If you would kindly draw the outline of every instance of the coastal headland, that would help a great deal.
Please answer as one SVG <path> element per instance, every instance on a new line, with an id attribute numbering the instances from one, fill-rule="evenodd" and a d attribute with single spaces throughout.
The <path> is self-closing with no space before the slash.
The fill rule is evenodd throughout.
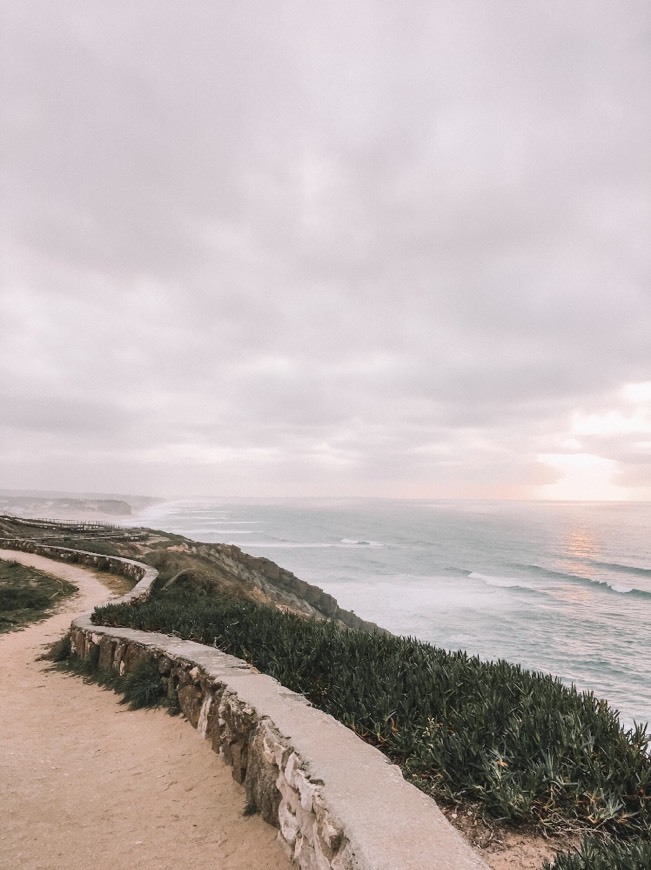
<path id="1" fill-rule="evenodd" d="M 89 551 L 96 554 L 95 564 L 101 573 L 113 571 L 113 557 L 142 561 L 155 568 L 158 573 L 155 585 L 159 594 L 200 594 L 209 598 L 222 595 L 256 606 L 269 607 L 300 620 L 309 616 L 339 626 L 345 631 L 350 628 L 377 636 L 384 633 L 375 626 L 340 608 L 335 600 L 317 587 L 306 583 L 269 560 L 253 557 L 230 545 L 201 544 L 179 536 L 147 529 L 126 529 L 122 527 L 83 522 L 50 523 L 6 516 L 0 518 L 0 533 L 8 547 L 30 550 L 33 541 L 40 552 L 62 548 L 78 552 Z M 537 868 L 545 855 L 549 856 L 562 844 L 568 845 L 573 838 L 556 839 L 551 848 L 538 836 L 520 825 L 511 830 L 493 826 L 485 828 L 477 809 L 458 804 L 447 808 L 449 817 L 480 847 L 489 865 L 494 868 Z"/>

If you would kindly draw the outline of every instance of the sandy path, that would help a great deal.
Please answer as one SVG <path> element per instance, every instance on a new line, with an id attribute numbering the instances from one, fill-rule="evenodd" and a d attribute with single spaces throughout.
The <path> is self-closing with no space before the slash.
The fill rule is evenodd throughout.
<path id="1" fill-rule="evenodd" d="M 86 612 L 110 595 L 90 570 L 32 555 L 0 550 L 0 558 L 12 559 L 70 580 L 81 593 L 46 621 L 0 638 L 0 867 L 25 870 L 123 870 L 137 866 L 146 870 L 202 866 L 222 870 L 287 870 L 289 864 L 275 839 L 276 831 L 257 817 L 243 816 L 244 792 L 231 778 L 230 771 L 186 722 L 155 710 L 127 711 L 112 693 L 65 674 L 47 670 L 49 663 L 35 661 L 44 644 L 61 636 L 75 613 Z"/>

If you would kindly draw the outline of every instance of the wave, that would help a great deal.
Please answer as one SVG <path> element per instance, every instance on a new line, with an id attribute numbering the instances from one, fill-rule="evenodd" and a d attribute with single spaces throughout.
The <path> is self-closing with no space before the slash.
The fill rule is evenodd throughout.
<path id="1" fill-rule="evenodd" d="M 637 597 L 649 600 L 651 600 L 651 592 L 645 590 L 619 583 L 612 583 L 605 580 L 594 578 L 579 578 L 586 582 L 603 586 L 616 593 L 621 594 L 629 594 L 633 597 Z"/>
<path id="2" fill-rule="evenodd" d="M 218 530 L 223 525 L 229 526 L 264 525 L 263 521 L 240 521 L 227 517 L 222 518 L 192 517 L 183 519 L 186 524 L 186 530 L 188 534 L 198 531 L 205 531 L 205 527 L 214 527 Z M 201 528 L 198 529 L 191 525 L 192 520 L 197 526 L 201 525 Z"/>
<path id="3" fill-rule="evenodd" d="M 297 542 L 285 541 L 259 542 L 252 542 L 246 541 L 246 548 L 254 547 L 274 549 L 351 549 L 355 545 L 347 543 L 315 542 Z M 374 542 L 367 542 L 367 548 L 383 547 L 383 544 Z M 359 542 L 361 545 L 365 542 Z"/>
<path id="4" fill-rule="evenodd" d="M 646 599 L 651 599 L 651 592 L 632 586 L 614 581 L 610 581 L 603 579 L 545 569 L 538 565 L 519 565 L 518 567 L 522 568 L 528 571 L 550 579 L 559 578 L 570 582 L 579 583 L 583 585 L 604 587 L 608 590 L 618 594 L 625 594 Z"/>
<path id="5" fill-rule="evenodd" d="M 469 579 L 479 579 L 487 585 L 500 588 L 510 588 L 529 593 L 540 595 L 548 595 L 544 590 L 535 588 L 523 583 L 520 579 L 486 575 L 476 572 L 471 572 L 467 575 Z"/>
<path id="6" fill-rule="evenodd" d="M 224 535 L 228 534 L 233 535 L 248 535 L 256 533 L 254 530 L 243 530 L 237 529 L 225 528 L 223 529 L 217 529 L 209 530 L 208 533 L 218 535 Z"/>
<path id="7" fill-rule="evenodd" d="M 647 578 L 651 578 L 651 568 L 645 568 L 618 563 L 602 562 L 594 560 L 590 560 L 591 564 L 597 567 L 605 569 Z"/>
<path id="8" fill-rule="evenodd" d="M 204 535 L 246 535 L 253 534 L 254 530 L 245 530 L 226 528 L 205 528 L 203 529 L 193 529 L 186 533 L 187 536 L 194 537 Z"/>
<path id="9" fill-rule="evenodd" d="M 521 564 L 515 563 L 513 567 L 524 570 L 528 572 L 547 579 L 557 578 L 572 581 L 578 580 L 583 581 L 589 578 L 574 574 L 560 571 L 556 571 L 552 569 L 548 569 L 536 564 Z"/>
<path id="10" fill-rule="evenodd" d="M 360 540 L 345 538 L 340 539 L 340 544 L 351 546 L 383 547 L 385 545 L 381 542 L 374 541 L 368 540 Z"/>

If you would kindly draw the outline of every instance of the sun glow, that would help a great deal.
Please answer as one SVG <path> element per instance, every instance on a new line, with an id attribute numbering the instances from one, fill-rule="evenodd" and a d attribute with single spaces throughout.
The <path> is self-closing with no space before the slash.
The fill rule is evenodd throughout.
<path id="1" fill-rule="evenodd" d="M 556 483 L 540 487 L 541 498 L 553 500 L 625 500 L 631 497 L 629 491 L 616 486 L 612 483 L 612 479 L 617 471 L 618 463 L 592 454 L 582 453 L 578 454 L 542 454 L 538 459 L 563 475 Z"/>
<path id="2" fill-rule="evenodd" d="M 613 458 L 613 453 L 623 457 L 625 453 L 643 455 L 648 454 L 651 441 L 651 381 L 625 384 L 612 404 L 617 406 L 594 412 L 578 409 L 572 414 L 568 431 L 560 435 L 557 450 L 539 454 L 538 461 L 560 474 L 557 482 L 538 487 L 538 497 L 545 499 L 572 500 L 626 500 L 643 498 L 649 495 L 648 487 L 624 487 L 615 482 L 624 465 L 624 459 Z"/>

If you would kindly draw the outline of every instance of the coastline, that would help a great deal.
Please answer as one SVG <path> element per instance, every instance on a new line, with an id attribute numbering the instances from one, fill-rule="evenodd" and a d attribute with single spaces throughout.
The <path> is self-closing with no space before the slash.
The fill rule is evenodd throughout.
<path id="1" fill-rule="evenodd" d="M 651 524 L 651 504 L 583 504 L 342 500 L 203 499 L 160 503 L 136 519 L 209 543 L 231 542 L 250 554 L 265 556 L 332 595 L 341 606 L 396 634 L 414 636 L 451 651 L 461 649 L 486 661 L 504 660 L 517 663 L 530 670 L 549 673 L 609 700 L 628 729 L 636 722 L 651 722 L 651 555 L 647 532 Z M 637 588 L 650 592 L 648 596 L 629 590 Z"/>

